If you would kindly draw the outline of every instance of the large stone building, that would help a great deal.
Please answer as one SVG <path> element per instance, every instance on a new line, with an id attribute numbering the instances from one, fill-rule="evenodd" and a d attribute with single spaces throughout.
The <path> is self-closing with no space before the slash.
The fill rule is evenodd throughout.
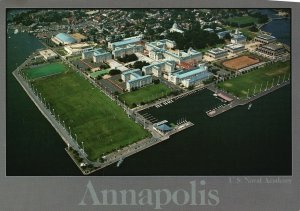
<path id="1" fill-rule="evenodd" d="M 65 45 L 75 43 L 78 41 L 75 38 L 68 34 L 64 33 L 60 33 L 55 36 L 50 39 L 56 44 L 59 45 Z"/>
<path id="2" fill-rule="evenodd" d="M 182 62 L 191 63 L 195 64 L 202 60 L 202 53 L 195 50 L 191 48 L 186 52 L 185 52 L 181 50 L 174 50 L 176 44 L 175 42 L 170 40 L 164 39 L 165 40 L 153 41 L 155 42 L 146 43 L 145 46 L 146 49 L 149 53 L 149 57 L 152 59 L 156 60 L 156 61 L 164 59 L 170 60 L 174 60 L 175 62 L 180 64 Z"/>
<path id="3" fill-rule="evenodd" d="M 283 45 L 278 43 L 268 43 L 270 44 L 263 45 L 257 48 L 256 50 L 260 53 L 266 56 L 268 56 L 272 58 L 276 58 L 276 57 L 280 56 L 286 52 L 286 51 Z"/>
<path id="4" fill-rule="evenodd" d="M 84 42 L 85 43 L 77 43 L 64 46 L 64 50 L 68 52 L 69 55 L 76 55 L 80 54 L 85 50 L 92 50 L 94 46 Z"/>
<path id="5" fill-rule="evenodd" d="M 48 50 L 43 50 L 39 51 L 40 55 L 44 58 L 45 61 L 53 60 L 53 59 L 57 58 L 58 55 L 53 51 L 50 49 L 46 49 Z"/>
<path id="6" fill-rule="evenodd" d="M 245 49 L 245 45 L 241 44 L 229 44 L 225 46 L 224 49 L 228 51 L 228 52 L 235 53 L 243 51 Z"/>
<path id="7" fill-rule="evenodd" d="M 254 39 L 254 41 L 259 42 L 263 44 L 267 44 L 272 43 L 276 41 L 276 37 L 270 35 L 264 34 L 261 34 L 257 35 Z"/>
<path id="8" fill-rule="evenodd" d="M 173 71 L 174 73 L 176 62 L 172 60 L 166 60 L 161 62 L 150 64 L 152 65 L 144 66 L 142 69 L 145 75 L 153 75 L 159 77 L 164 73 L 168 75 L 170 75 Z"/>
<path id="9" fill-rule="evenodd" d="M 239 31 L 237 28 L 235 31 L 235 33 L 231 34 L 231 43 L 234 44 L 244 44 L 246 41 L 246 37 L 240 32 Z"/>
<path id="10" fill-rule="evenodd" d="M 228 51 L 221 48 L 213 48 L 215 49 L 211 49 L 206 52 L 207 55 L 215 59 L 223 58 L 223 57 L 227 56 L 228 52 Z"/>
<path id="11" fill-rule="evenodd" d="M 93 49 L 83 50 L 82 55 L 82 59 L 86 59 L 91 58 L 93 59 L 93 62 L 97 63 L 104 62 L 112 58 L 112 56 L 110 52 L 106 52 L 106 51 L 100 48 L 96 48 L 98 49 Z"/>
<path id="12" fill-rule="evenodd" d="M 151 75 L 147 75 L 143 76 L 142 73 L 143 72 L 139 69 L 134 69 L 122 73 L 121 75 L 121 79 L 126 83 L 126 89 L 127 91 L 131 91 L 134 88 L 139 88 L 152 83 L 152 77 Z"/>
<path id="13" fill-rule="evenodd" d="M 125 48 L 129 45 L 136 45 L 141 43 L 141 39 L 143 39 L 139 36 L 135 37 L 126 38 L 120 41 L 111 43 L 110 41 L 108 44 L 108 48 L 112 50 L 116 49 L 117 48 Z"/>
<path id="14" fill-rule="evenodd" d="M 143 53 L 144 49 L 145 48 L 141 45 L 135 45 L 131 44 L 129 45 L 128 45 L 124 47 L 116 47 L 112 52 L 112 53 L 114 57 L 114 58 L 121 57 L 125 57 L 123 56 L 128 55 L 139 52 L 139 53 Z"/>
<path id="15" fill-rule="evenodd" d="M 208 71 L 206 66 L 202 64 L 203 65 L 199 65 L 196 69 L 189 71 L 183 71 L 183 70 L 173 73 L 170 75 L 168 80 L 176 85 L 182 84 L 183 86 L 187 88 L 191 86 L 197 85 L 201 83 L 205 80 L 208 79 L 214 75 Z"/>

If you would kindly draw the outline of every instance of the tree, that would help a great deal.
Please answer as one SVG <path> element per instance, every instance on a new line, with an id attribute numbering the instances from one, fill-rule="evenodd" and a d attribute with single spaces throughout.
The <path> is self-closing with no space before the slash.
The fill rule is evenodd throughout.
<path id="1" fill-rule="evenodd" d="M 155 84 L 159 84 L 160 82 L 160 80 L 158 79 L 154 79 L 153 82 Z"/>
<path id="2" fill-rule="evenodd" d="M 109 75 L 116 75 L 121 73 L 122 72 L 118 69 L 113 69 L 109 71 Z"/>

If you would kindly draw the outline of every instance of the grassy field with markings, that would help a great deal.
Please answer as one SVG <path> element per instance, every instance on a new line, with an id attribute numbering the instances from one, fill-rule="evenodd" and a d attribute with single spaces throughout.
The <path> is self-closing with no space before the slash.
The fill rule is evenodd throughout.
<path id="1" fill-rule="evenodd" d="M 238 97 L 243 99 L 247 97 L 248 89 L 251 96 L 255 89 L 255 94 L 259 92 L 261 85 L 264 90 L 267 86 L 269 89 L 272 85 L 276 85 L 279 80 L 280 84 L 283 80 L 288 78 L 290 74 L 291 69 L 290 64 L 290 60 L 285 62 L 279 62 L 257 69 L 245 74 L 232 79 L 227 80 L 218 84 L 217 83 L 218 88 L 226 91 L 233 94 Z M 256 90 L 255 88 L 256 85 Z"/>
<path id="2" fill-rule="evenodd" d="M 34 79 L 42 77 L 45 77 L 57 74 L 62 73 L 68 70 L 68 69 L 64 64 L 60 63 L 49 63 L 51 64 L 47 64 L 39 65 L 39 66 L 27 69 L 24 70 L 25 75 L 30 79 Z"/>
<path id="3" fill-rule="evenodd" d="M 59 114 L 60 121 L 64 120 L 67 129 L 70 126 L 74 139 L 76 133 L 80 147 L 84 141 L 84 147 L 89 159 L 92 160 L 96 160 L 102 157 L 102 155 L 132 143 L 136 142 L 149 136 L 149 133 L 131 119 L 129 119 L 126 113 L 118 106 L 85 79 L 77 73 L 69 70 L 68 72 L 45 78 L 38 79 L 32 82 L 33 86 L 38 89 L 38 90 L 55 111 L 56 114 Z"/>

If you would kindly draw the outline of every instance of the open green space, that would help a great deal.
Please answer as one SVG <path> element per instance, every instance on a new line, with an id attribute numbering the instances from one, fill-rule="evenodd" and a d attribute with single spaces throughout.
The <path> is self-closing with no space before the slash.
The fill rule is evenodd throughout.
<path id="1" fill-rule="evenodd" d="M 148 103 L 165 96 L 169 95 L 172 91 L 173 90 L 165 85 L 165 84 L 160 83 L 158 84 L 153 84 L 140 88 L 137 90 L 125 93 L 120 95 L 120 100 L 125 102 L 129 107 L 134 107 L 134 104 Z"/>
<path id="2" fill-rule="evenodd" d="M 90 74 L 91 77 L 94 78 L 99 77 L 97 76 L 102 76 L 109 73 L 110 69 L 105 69 L 103 70 L 97 71 Z"/>
<path id="3" fill-rule="evenodd" d="M 247 24 L 256 23 L 254 24 L 258 23 L 258 20 L 260 19 L 250 16 L 241 16 L 239 17 L 233 17 L 226 19 L 226 22 L 240 24 L 242 25 Z"/>
<path id="4" fill-rule="evenodd" d="M 32 82 L 33 86 L 37 89 L 50 105 L 51 109 L 54 108 L 56 116 L 59 115 L 59 120 L 64 122 L 66 128 L 70 128 L 73 136 L 81 146 L 83 141 L 85 151 L 88 155 L 89 159 L 94 161 L 108 153 L 121 148 L 129 144 L 136 142 L 149 136 L 149 133 L 127 116 L 123 109 L 117 105 L 85 79 L 77 73 L 72 71 L 67 72 L 50 77 L 39 79 Z"/>
<path id="5" fill-rule="evenodd" d="M 267 88 L 271 88 L 273 83 L 274 87 L 278 82 L 281 83 L 284 79 L 287 80 L 290 74 L 290 60 L 285 62 L 279 62 L 267 65 L 265 67 L 259 68 L 250 72 L 232 79 L 227 80 L 218 84 L 217 83 L 218 88 L 226 91 L 233 94 L 238 97 L 242 99 L 246 99 L 249 89 L 249 96 L 258 93 L 261 89 L 263 90 Z"/>
<path id="6" fill-rule="evenodd" d="M 30 68 L 24 70 L 25 75 L 30 79 L 34 79 L 42 77 L 44 77 L 61 73 L 67 71 L 67 67 L 64 64 L 60 63 L 51 63 L 49 64 L 43 64 L 36 67 Z"/>

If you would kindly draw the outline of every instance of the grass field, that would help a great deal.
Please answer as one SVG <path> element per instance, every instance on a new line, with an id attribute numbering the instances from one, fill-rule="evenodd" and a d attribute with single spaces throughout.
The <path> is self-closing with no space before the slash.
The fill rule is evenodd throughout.
<path id="1" fill-rule="evenodd" d="M 258 23 L 258 18 L 253 17 L 249 16 L 243 16 L 239 17 L 235 17 L 229 18 L 226 20 L 228 22 L 240 24 L 247 24 L 254 23 Z"/>
<path id="2" fill-rule="evenodd" d="M 133 104 L 140 104 L 141 102 L 148 103 L 146 102 L 151 102 L 162 97 L 167 95 L 171 93 L 172 89 L 168 88 L 165 84 L 159 83 L 161 84 L 152 84 L 145 87 L 141 88 L 137 90 L 122 94 L 119 99 L 122 101 L 126 101 L 125 102 L 129 107 L 133 107 Z"/>
<path id="3" fill-rule="evenodd" d="M 76 72 L 68 71 L 68 72 L 49 77 L 36 80 L 32 82 L 46 100 L 59 116 L 60 120 L 64 120 L 67 129 L 70 126 L 73 136 L 77 135 L 79 145 L 83 140 L 85 150 L 90 160 L 96 160 L 102 157 L 102 155 L 145 138 L 150 134 L 145 130 L 140 125 L 136 124 L 133 120 L 129 119 L 124 111 L 96 88 Z"/>
<path id="4" fill-rule="evenodd" d="M 95 78 L 100 75 L 101 76 L 102 76 L 109 73 L 110 69 L 105 69 L 103 70 L 97 71 L 93 73 L 92 73 L 89 75 L 93 78 Z"/>
<path id="5" fill-rule="evenodd" d="M 26 75 L 29 79 L 34 79 L 42 77 L 44 77 L 61 73 L 67 71 L 67 67 L 64 65 L 60 63 L 53 63 L 49 64 L 45 64 L 35 67 L 29 69 L 25 69 L 24 71 Z"/>
<path id="6" fill-rule="evenodd" d="M 266 87 L 271 88 L 274 79 L 274 85 L 276 85 L 279 79 L 280 84 L 284 78 L 287 79 L 290 73 L 290 62 L 288 61 L 286 62 L 279 62 L 272 64 L 266 66 L 252 71 L 243 75 L 237 77 L 223 82 L 218 84 L 218 88 L 219 88 L 233 94 L 238 97 L 243 99 L 247 97 L 248 90 L 249 88 L 249 96 L 253 94 L 255 89 L 255 94 L 260 92 L 260 86 L 264 90 Z M 256 85 L 256 90 L 255 87 Z"/>

